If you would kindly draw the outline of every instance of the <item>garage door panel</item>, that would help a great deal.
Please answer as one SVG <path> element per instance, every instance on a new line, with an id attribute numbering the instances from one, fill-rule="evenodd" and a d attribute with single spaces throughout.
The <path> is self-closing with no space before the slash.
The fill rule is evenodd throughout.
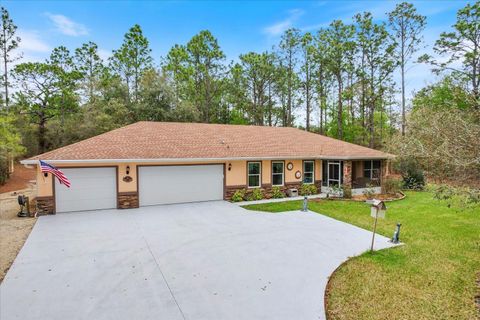
<path id="1" fill-rule="evenodd" d="M 65 202 L 57 208 L 58 213 L 67 212 L 86 211 L 93 210 L 112 209 L 112 202 L 110 198 L 106 199 L 95 199 L 94 202 L 85 202 L 91 199 L 82 199 L 70 200 L 67 202 Z"/>
<path id="2" fill-rule="evenodd" d="M 91 199 L 110 198 L 116 194 L 116 186 L 110 183 L 101 185 L 96 187 L 78 187 L 79 181 L 71 180 L 72 184 L 69 189 L 63 185 L 55 185 L 55 192 L 60 188 L 62 189 L 66 189 L 65 192 L 61 192 L 62 199 L 72 199 L 70 200 L 79 199 Z M 88 184 L 98 183 L 98 181 L 89 181 Z M 105 188 L 111 189 L 106 191 Z M 71 178 L 67 176 L 69 179 Z"/>
<path id="3" fill-rule="evenodd" d="M 61 212 L 82 211 L 91 210 L 116 208 L 116 192 L 116 168 L 66 168 L 61 169 L 71 182 L 71 187 L 67 188 L 56 180 L 55 185 L 56 211 Z"/>
<path id="4" fill-rule="evenodd" d="M 223 165 L 193 165 L 191 166 L 155 166 L 139 167 L 139 188 L 140 206 L 150 205 L 202 201 L 219 200 L 223 199 Z"/>

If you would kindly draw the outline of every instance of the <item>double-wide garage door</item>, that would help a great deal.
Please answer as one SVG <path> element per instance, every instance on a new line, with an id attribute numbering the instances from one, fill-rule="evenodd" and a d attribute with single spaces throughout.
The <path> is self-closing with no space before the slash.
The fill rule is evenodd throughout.
<path id="1" fill-rule="evenodd" d="M 217 200 L 223 199 L 223 165 L 186 165 L 184 166 L 140 166 L 138 172 L 138 187 L 140 206 L 189 202 Z M 117 208 L 117 172 L 115 167 L 105 167 L 101 168 L 61 168 L 71 182 L 71 188 L 67 188 L 55 179 L 55 200 L 56 212 L 67 212 Z"/>
<path id="2" fill-rule="evenodd" d="M 139 194 L 140 206 L 202 201 L 219 200 L 223 200 L 223 165 L 185 165 L 183 166 L 140 166 L 138 170 Z"/>

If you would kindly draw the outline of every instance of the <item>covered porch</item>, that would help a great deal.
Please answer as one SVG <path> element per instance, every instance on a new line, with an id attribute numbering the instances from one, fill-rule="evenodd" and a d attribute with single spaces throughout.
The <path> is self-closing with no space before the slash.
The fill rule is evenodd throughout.
<path id="1" fill-rule="evenodd" d="M 322 182 L 321 193 L 334 194 L 341 196 L 346 196 L 349 192 L 352 196 L 361 195 L 365 193 L 376 194 L 382 193 L 383 182 L 386 174 L 387 165 L 387 161 L 382 159 L 367 159 L 363 160 L 323 160 L 322 165 Z"/>

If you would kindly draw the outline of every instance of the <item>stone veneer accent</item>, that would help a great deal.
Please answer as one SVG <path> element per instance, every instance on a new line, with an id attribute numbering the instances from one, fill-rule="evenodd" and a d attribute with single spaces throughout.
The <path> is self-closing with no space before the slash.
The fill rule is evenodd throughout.
<path id="1" fill-rule="evenodd" d="M 138 208 L 139 206 L 139 201 L 138 192 L 124 192 L 122 193 L 118 193 L 117 200 L 117 208 L 120 209 Z"/>
<path id="2" fill-rule="evenodd" d="M 246 190 L 246 195 L 250 194 L 255 188 L 248 189 L 246 185 L 237 185 L 233 186 L 225 186 L 225 190 L 224 199 L 226 200 L 230 200 L 234 193 L 238 190 Z M 299 190 L 302 184 L 301 182 L 288 182 L 283 186 L 279 186 L 282 191 L 286 194 L 287 189 L 295 188 Z M 268 199 L 272 197 L 272 184 L 262 184 L 261 189 L 265 198 Z M 321 180 L 315 180 L 315 184 L 317 188 L 319 193 L 321 189 Z"/>
<path id="3" fill-rule="evenodd" d="M 55 204 L 53 196 L 48 196 L 44 197 L 38 197 L 35 199 L 37 216 L 52 214 L 55 214 Z M 32 216 L 35 214 L 34 210 L 31 210 L 31 214 Z"/>
<path id="4" fill-rule="evenodd" d="M 351 198 L 352 196 L 352 181 L 353 183 L 352 174 L 353 169 L 352 165 L 352 161 L 344 161 L 343 164 L 343 185 L 344 197 L 347 198 Z"/>
<path id="5" fill-rule="evenodd" d="M 244 185 L 236 185 L 234 186 L 225 186 L 224 193 L 224 199 L 226 200 L 230 200 L 234 194 L 237 190 L 246 189 L 246 186 Z"/>

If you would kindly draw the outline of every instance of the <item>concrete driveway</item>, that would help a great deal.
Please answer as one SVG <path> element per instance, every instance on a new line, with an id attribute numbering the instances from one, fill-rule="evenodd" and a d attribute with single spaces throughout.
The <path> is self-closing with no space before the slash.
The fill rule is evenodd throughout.
<path id="1" fill-rule="evenodd" d="M 110 210 L 63 214 L 39 218 L 31 234 L 0 287 L 0 320 L 19 319 L 196 319 L 324 319 L 324 291 L 328 277 L 341 262 L 368 249 L 371 237 L 370 232 L 315 213 L 292 212 L 279 214 L 251 212 L 228 202 L 211 202 L 147 207 L 130 210 Z M 378 249 L 391 246 L 385 237 L 378 236 L 375 243 Z"/>

